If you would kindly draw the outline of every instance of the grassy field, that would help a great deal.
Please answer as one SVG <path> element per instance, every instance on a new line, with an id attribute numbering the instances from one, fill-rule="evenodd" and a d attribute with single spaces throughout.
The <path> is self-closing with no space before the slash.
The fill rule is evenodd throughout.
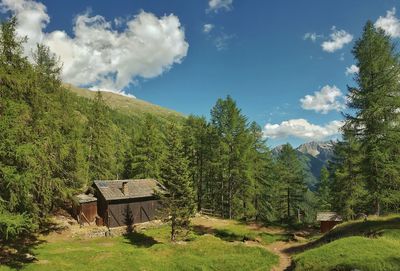
<path id="1" fill-rule="evenodd" d="M 135 116 L 142 115 L 146 113 L 152 114 L 162 118 L 173 120 L 177 120 L 182 119 L 183 115 L 173 110 L 162 107 L 142 100 L 125 96 L 110 92 L 102 92 L 103 97 L 106 103 L 112 108 L 121 112 L 122 113 Z M 76 87 L 69 84 L 65 84 L 65 87 L 74 93 L 80 96 L 91 99 L 95 98 L 96 92 L 81 88 Z"/>
<path id="2" fill-rule="evenodd" d="M 257 237 L 266 235 L 265 229 L 257 229 L 232 221 L 225 221 L 219 224 L 214 228 L 209 227 L 210 220 L 203 223 L 198 218 L 193 225 L 198 228 L 183 242 L 173 243 L 169 242 L 169 226 L 164 226 L 146 229 L 124 236 L 110 238 L 105 237 L 92 239 L 67 238 L 55 233 L 43 238 L 43 242 L 31 251 L 38 260 L 31 263 L 18 266 L 16 263 L 0 266 L 0 271 L 19 269 L 26 270 L 123 270 L 270 270 L 272 266 L 278 264 L 278 257 L 261 246 L 249 246 L 242 242 L 229 242 L 233 240 L 218 237 L 218 231 L 213 230 L 227 231 L 238 239 L 248 235 L 253 235 Z M 267 238 L 263 238 L 263 243 L 268 243 L 283 237 L 279 234 L 271 234 Z M 199 227 L 207 228 L 208 232 L 197 231 Z"/>
<path id="3" fill-rule="evenodd" d="M 342 224 L 321 238 L 307 245 L 310 248 L 304 252 L 294 256 L 296 271 L 309 270 L 346 270 L 383 271 L 400 270 L 400 216 L 390 216 L 383 218 L 373 218 L 366 222 L 362 221 L 350 222 Z"/>

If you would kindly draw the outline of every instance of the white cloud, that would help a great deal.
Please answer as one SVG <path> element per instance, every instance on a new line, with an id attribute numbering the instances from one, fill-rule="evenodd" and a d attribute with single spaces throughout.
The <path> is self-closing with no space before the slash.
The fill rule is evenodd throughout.
<path id="1" fill-rule="evenodd" d="M 318 33 L 312 32 L 314 33 L 309 32 L 307 33 L 305 33 L 303 37 L 303 40 L 308 40 L 308 39 L 312 41 L 313 42 L 315 42 L 318 38 L 322 38 L 324 36 L 320 35 L 316 34 Z"/>
<path id="2" fill-rule="evenodd" d="M 208 8 L 207 11 L 212 11 L 217 12 L 222 9 L 228 11 L 232 9 L 233 0 L 209 0 L 208 4 Z"/>
<path id="3" fill-rule="evenodd" d="M 375 27 L 383 29 L 386 33 L 392 37 L 396 38 L 400 37 L 400 23 L 399 19 L 395 17 L 396 10 L 393 6 L 392 10 L 388 10 L 385 17 L 380 16 L 375 23 Z"/>
<path id="4" fill-rule="evenodd" d="M 300 99 L 301 107 L 306 110 L 313 110 L 317 112 L 321 112 L 323 115 L 333 110 L 338 111 L 345 108 L 344 104 L 339 100 L 343 98 L 343 95 L 339 88 L 332 86 L 327 85 L 322 87 L 320 91 L 315 91 L 313 95 L 306 95 L 305 97 Z"/>
<path id="5" fill-rule="evenodd" d="M 339 134 L 339 130 L 343 125 L 343 121 L 334 120 L 323 126 L 313 124 L 304 119 L 293 119 L 291 120 L 284 121 L 279 124 L 275 124 L 267 123 L 263 130 L 263 134 L 265 137 L 274 139 L 279 138 L 285 138 L 291 136 L 303 139 L 310 140 L 323 140 L 331 137 L 335 135 Z"/>
<path id="6" fill-rule="evenodd" d="M 323 50 L 331 53 L 343 48 L 346 44 L 350 43 L 353 39 L 353 36 L 344 30 L 337 30 L 336 27 L 332 27 L 332 31 L 333 31 L 330 35 L 330 40 L 326 41 L 324 41 L 321 45 Z"/>
<path id="7" fill-rule="evenodd" d="M 203 27 L 203 32 L 207 34 L 211 32 L 213 30 L 214 26 L 213 24 L 204 24 Z"/>
<path id="8" fill-rule="evenodd" d="M 150 78 L 158 76 L 169 69 L 176 63 L 180 63 L 186 55 L 189 46 L 185 39 L 184 30 L 180 23 L 179 18 L 172 14 L 158 18 L 153 14 L 142 11 L 131 19 L 124 22 L 126 27 L 122 33 L 112 29 L 112 23 L 99 15 L 82 14 L 77 16 L 74 21 L 72 37 L 64 31 L 58 30 L 48 33 L 44 31 L 50 20 L 46 12 L 46 8 L 43 4 L 29 0 L 2 0 L 1 4 L 2 12 L 10 12 L 16 16 L 18 20 L 17 30 L 19 34 L 28 36 L 29 40 L 24 51 L 28 55 L 37 42 L 41 42 L 49 46 L 52 51 L 60 56 L 63 66 L 62 80 L 75 85 L 83 85 L 98 89 L 105 89 L 117 92 L 130 85 L 136 83 L 139 77 Z M 117 18 L 118 24 L 123 22 Z"/>
<path id="9" fill-rule="evenodd" d="M 227 34 L 223 32 L 222 32 L 217 36 L 216 36 L 214 40 L 214 44 L 216 47 L 218 51 L 220 51 L 224 50 L 228 48 L 228 45 L 231 39 L 232 39 L 236 36 L 234 35 Z"/>
<path id="10" fill-rule="evenodd" d="M 359 72 L 359 67 L 353 64 L 349 67 L 346 67 L 346 69 L 345 73 L 347 76 L 350 75 L 355 74 Z"/>

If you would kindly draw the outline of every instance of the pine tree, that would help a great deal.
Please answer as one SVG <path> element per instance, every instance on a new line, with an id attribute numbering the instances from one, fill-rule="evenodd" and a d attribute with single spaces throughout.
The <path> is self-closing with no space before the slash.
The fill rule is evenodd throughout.
<path id="1" fill-rule="evenodd" d="M 236 103 L 229 95 L 225 100 L 219 99 L 211 111 L 211 123 L 218 135 L 219 151 L 218 157 L 221 176 L 219 192 L 220 196 L 220 208 L 222 215 L 231 218 L 235 215 L 234 210 L 242 207 L 243 201 L 237 197 L 239 192 L 249 181 L 248 177 L 249 161 L 246 159 L 250 148 L 251 143 L 249 139 L 247 127 L 247 118 L 242 114 L 240 109 L 236 107 Z"/>
<path id="2" fill-rule="evenodd" d="M 295 212 L 299 213 L 300 204 L 303 198 L 303 194 L 306 190 L 303 169 L 294 149 L 292 148 L 290 144 L 284 144 L 281 151 L 279 155 L 277 163 L 277 169 L 279 173 L 280 193 L 282 205 L 285 209 L 280 211 L 286 212 L 285 218 L 290 222 Z"/>
<path id="3" fill-rule="evenodd" d="M 156 120 L 151 114 L 146 114 L 142 128 L 138 137 L 132 139 L 132 148 L 129 155 L 130 165 L 129 163 L 128 173 L 129 177 L 140 178 L 149 178 L 160 179 L 160 166 L 162 162 L 164 145 L 162 139 L 161 131 L 157 127 Z"/>
<path id="4" fill-rule="evenodd" d="M 362 167 L 367 183 L 367 188 L 373 198 L 375 213 L 380 215 L 382 207 L 399 206 L 400 202 L 400 197 L 393 197 L 394 194 L 399 195 L 400 179 L 400 128 L 399 130 L 400 87 L 399 83 L 400 67 L 397 54 L 389 36 L 385 34 L 383 30 L 375 28 L 370 20 L 365 26 L 362 37 L 356 43 L 353 50 L 359 71 L 355 78 L 359 87 L 349 88 L 349 107 L 355 111 L 354 115 L 346 115 L 346 125 L 354 130 L 355 139 L 359 142 L 364 156 L 362 160 Z"/>
<path id="5" fill-rule="evenodd" d="M 88 166 L 90 181 L 97 180 L 104 180 L 118 178 L 113 174 L 116 163 L 115 156 L 115 143 L 112 137 L 112 125 L 109 118 L 108 109 L 103 99 L 101 92 L 98 91 L 95 99 L 92 104 L 92 109 L 89 115 L 88 126 L 88 144 L 89 148 L 88 159 Z"/>
<path id="6" fill-rule="evenodd" d="M 205 189 L 206 184 L 205 180 L 206 170 L 209 154 L 207 151 L 207 145 L 206 143 L 208 135 L 209 128 L 206 119 L 203 117 L 197 117 L 192 115 L 187 118 L 184 126 L 183 133 L 183 142 L 185 154 L 189 161 L 189 169 L 191 178 L 194 185 L 196 197 L 197 205 L 197 210 L 200 211 L 203 206 L 203 200 L 206 188 Z"/>
<path id="7" fill-rule="evenodd" d="M 330 188 L 331 187 L 329 179 L 329 173 L 328 169 L 324 166 L 323 166 L 320 173 L 320 180 L 318 189 L 317 193 L 318 193 L 319 202 L 319 206 L 320 210 L 322 210 L 327 211 L 331 209 L 330 201 L 331 203 L 330 197 L 331 193 Z"/>
<path id="8" fill-rule="evenodd" d="M 331 189 L 331 205 L 335 211 L 339 212 L 345 219 L 353 219 L 357 213 L 365 211 L 362 204 L 369 202 L 365 188 L 365 181 L 364 172 L 362 168 L 362 163 L 363 157 L 360 144 L 355 137 L 352 130 L 348 130 L 344 128 L 343 140 L 335 145 L 333 160 L 330 165 L 330 169 L 332 181 L 330 191 Z"/>
<path id="9" fill-rule="evenodd" d="M 165 143 L 166 145 L 166 155 L 162 167 L 161 174 L 163 183 L 167 190 L 167 194 L 160 194 L 164 214 L 171 222 L 171 240 L 175 241 L 177 237 L 182 231 L 186 231 L 189 229 L 190 219 L 194 214 L 195 208 L 194 194 L 192 185 L 190 181 L 188 165 L 188 161 L 184 154 L 182 142 L 178 129 L 173 123 L 167 127 Z"/>

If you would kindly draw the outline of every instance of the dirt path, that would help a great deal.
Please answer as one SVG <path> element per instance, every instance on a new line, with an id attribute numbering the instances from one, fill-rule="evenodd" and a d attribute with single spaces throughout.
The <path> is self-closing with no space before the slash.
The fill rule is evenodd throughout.
<path id="1" fill-rule="evenodd" d="M 286 242 L 282 241 L 278 241 L 271 244 L 265 247 L 273 253 L 279 256 L 279 265 L 273 267 L 271 271 L 281 271 L 290 270 L 289 268 L 292 264 L 292 260 L 289 254 L 287 254 L 284 250 L 290 247 L 297 245 L 296 243 Z"/>

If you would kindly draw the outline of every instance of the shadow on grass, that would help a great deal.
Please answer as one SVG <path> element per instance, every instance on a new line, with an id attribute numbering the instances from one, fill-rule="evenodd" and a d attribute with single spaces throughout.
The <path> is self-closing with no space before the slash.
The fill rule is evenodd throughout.
<path id="1" fill-rule="evenodd" d="M 137 247 L 142 247 L 147 248 L 160 243 L 152 237 L 151 237 L 139 232 L 131 232 L 126 234 L 125 233 L 124 237 L 129 243 Z"/>
<path id="2" fill-rule="evenodd" d="M 236 234 L 234 232 L 224 229 L 216 229 L 211 227 L 207 227 L 202 225 L 195 225 L 193 226 L 192 227 L 192 231 L 196 233 L 198 235 L 211 234 L 225 241 L 231 242 L 236 241 L 244 241 L 249 240 L 247 236 L 246 235 L 242 235 Z"/>
<path id="3" fill-rule="evenodd" d="M 33 253 L 34 248 L 45 242 L 36 238 L 36 237 L 32 235 L 30 236 L 25 236 L 17 240 L 9 241 L 0 241 L 0 265 L 7 266 L 13 269 L 21 269 L 27 264 L 37 261 Z"/>
<path id="4" fill-rule="evenodd" d="M 41 244 L 46 242 L 37 238 L 37 234 L 29 233 L 31 234 L 26 234 L 15 240 L 0 240 L 0 265 L 4 265 L 14 269 L 22 269 L 26 265 L 33 262 L 37 261 L 34 253 L 34 249 Z M 40 235 L 48 235 L 51 233 L 56 233 L 61 234 L 66 228 L 65 226 L 61 226 L 49 220 L 44 220 L 41 224 L 38 233 Z"/>
<path id="5" fill-rule="evenodd" d="M 353 236 L 362 236 L 370 238 L 375 238 L 381 236 L 383 230 L 392 229 L 400 229 L 400 217 L 391 218 L 382 220 L 376 220 L 360 221 L 352 222 L 340 225 L 329 232 L 320 238 L 316 240 L 303 245 L 298 246 L 289 248 L 283 251 L 290 254 L 296 254 L 310 249 L 315 248 L 327 243 L 343 238 Z"/>

